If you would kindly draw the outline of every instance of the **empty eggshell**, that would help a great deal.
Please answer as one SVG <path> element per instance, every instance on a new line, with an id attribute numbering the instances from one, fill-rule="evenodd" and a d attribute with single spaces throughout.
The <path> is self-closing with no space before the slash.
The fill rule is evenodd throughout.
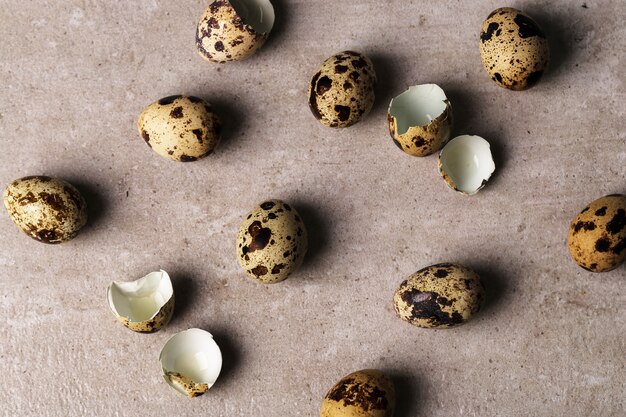
<path id="1" fill-rule="evenodd" d="M 62 180 L 45 176 L 29 176 L 14 181 L 5 188 L 3 195 L 4 204 L 13 222 L 32 238 L 43 243 L 55 244 L 70 240 L 76 236 L 81 228 L 87 223 L 87 205 L 81 193 L 73 186 L 67 182 Z"/>
<path id="2" fill-rule="evenodd" d="M 182 162 L 191 162 L 210 155 L 217 145 L 220 139 L 221 123 L 209 104 L 200 98 L 189 96 L 175 95 L 163 98 L 149 105 L 139 117 L 137 125 L 141 136 L 148 145 L 157 153 L 166 158 Z"/>
<path id="3" fill-rule="evenodd" d="M 157 272 L 153 272 L 137 280 L 129 282 L 114 282 L 107 288 L 107 297 L 110 309 L 119 321 L 133 331 L 144 333 L 150 333 L 158 331 L 170 321 L 174 308 L 174 294 L 171 280 L 167 272 L 161 270 Z"/>
<path id="4" fill-rule="evenodd" d="M 193 328 L 178 333 L 169 339 L 164 346 L 160 354 L 160 360 L 163 377 L 167 383 L 179 392 L 195 398 L 205 393 L 213 386 L 220 374 L 222 365 L 222 355 L 219 347 L 209 332 L 197 328 Z"/>
<path id="5" fill-rule="evenodd" d="M 201 57 L 208 61 L 221 63 L 246 59 L 257 51 L 266 41 L 273 26 L 275 17 L 273 6 L 269 0 L 213 0 L 203 14 L 198 24 L 196 34 L 196 46 Z"/>
<path id="6" fill-rule="evenodd" d="M 407 154 L 420 157 L 429 155 L 440 150 L 450 137 L 452 126 L 452 114 L 451 105 L 444 92 L 437 84 L 425 84 L 413 86 L 392 100 L 389 106 L 388 115 L 388 125 L 391 136 L 395 144 Z"/>
<path id="7" fill-rule="evenodd" d="M 381 371 L 373 369 L 366 369 L 349 374 L 340 380 L 329 390 L 324 399 L 320 411 L 320 417 L 389 417 L 393 416 L 396 403 L 394 384 L 390 378 Z"/>
<path id="8" fill-rule="evenodd" d="M 604 272 L 613 270 L 626 261 L 626 195 L 612 194 L 598 199 L 592 202 L 575 217 L 570 226 L 568 237 L 568 246 L 571 256 L 582 268 L 594 272 Z"/>
<path id="9" fill-rule="evenodd" d="M 480 54 L 483 65 L 488 74 L 499 86 L 513 90 L 522 90 L 532 87 L 541 77 L 548 65 L 549 57 L 549 44 L 543 32 L 534 20 L 520 11 L 512 8 L 501 8 L 492 12 L 484 22 L 480 36 Z"/>
<path id="10" fill-rule="evenodd" d="M 450 140 L 439 153 L 438 168 L 440 173 L 448 186 L 456 191 L 468 195 L 473 195 L 483 188 L 495 170 L 495 164 L 491 152 L 489 143 L 484 139 L 478 136 L 470 135 L 463 135 Z"/>

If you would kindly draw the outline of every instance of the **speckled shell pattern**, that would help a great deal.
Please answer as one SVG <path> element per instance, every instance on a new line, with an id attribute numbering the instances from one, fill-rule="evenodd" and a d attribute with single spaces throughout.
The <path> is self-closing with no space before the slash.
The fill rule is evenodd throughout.
<path id="1" fill-rule="evenodd" d="M 74 186 L 65 181 L 45 176 L 30 176 L 16 180 L 6 187 L 3 196 L 4 204 L 11 218 L 27 235 L 40 242 L 52 244 L 60 243 L 74 238 L 82 227 L 87 223 L 87 205 L 82 195 Z"/>
<path id="2" fill-rule="evenodd" d="M 443 113 L 426 125 L 420 126 L 412 126 L 404 134 L 398 135 L 396 118 L 388 114 L 388 124 L 391 137 L 396 146 L 408 154 L 414 156 L 421 157 L 430 155 L 438 151 L 447 143 L 450 138 L 453 124 L 452 110 L 450 102 L 446 99 L 446 107 Z"/>
<path id="3" fill-rule="evenodd" d="M 221 123 L 209 104 L 199 98 L 191 96 L 176 95 L 163 98 L 151 104 L 143 111 L 138 120 L 139 133 L 146 143 L 158 154 L 169 159 L 181 162 L 191 162 L 205 157 L 211 154 L 219 143 L 221 131 Z"/>
<path id="4" fill-rule="evenodd" d="M 292 206 L 279 200 L 268 200 L 256 207 L 241 224 L 237 236 L 237 257 L 242 268 L 253 278 L 262 283 L 276 283 L 284 280 L 301 265 L 308 246 L 307 230 L 300 216 Z"/>
<path id="5" fill-rule="evenodd" d="M 571 255 L 577 264 L 588 271 L 597 272 L 606 272 L 614 269 L 626 261 L 626 195 L 615 194 L 606 196 L 594 201 L 586 207 L 575 217 L 570 226 L 568 236 L 568 247 Z"/>
<path id="6" fill-rule="evenodd" d="M 179 373 L 173 372 L 169 372 L 163 377 L 170 380 L 174 385 L 181 387 L 187 394 L 191 398 L 200 396 L 207 392 L 209 388 L 208 384 L 196 383 L 191 379 Z"/>
<path id="7" fill-rule="evenodd" d="M 341 128 L 353 125 L 370 112 L 375 100 L 376 76 L 374 66 L 368 57 L 356 52 L 346 51 L 335 55 L 324 61 L 316 71 L 311 80 L 308 90 L 309 106 L 313 114 L 323 125 L 336 128 Z"/>
<path id="8" fill-rule="evenodd" d="M 445 171 L 443 168 L 443 165 L 441 161 L 441 152 L 438 157 L 438 170 L 443 179 L 448 187 L 460 193 L 465 194 L 467 194 L 460 190 L 459 190 L 456 184 L 452 179 Z M 486 183 L 483 183 L 479 190 L 483 188 Z"/>
<path id="9" fill-rule="evenodd" d="M 169 323 L 173 314 L 175 302 L 174 294 L 166 304 L 162 306 L 158 313 L 151 319 L 137 322 L 131 322 L 127 317 L 118 316 L 119 321 L 131 330 L 141 333 L 153 333 L 160 330 Z"/>
<path id="10" fill-rule="evenodd" d="M 480 36 L 480 53 L 483 65 L 490 77 L 500 86 L 512 90 L 522 90 L 532 87 L 541 77 L 548 65 L 549 59 L 549 44 L 543 32 L 534 20 L 520 11 L 512 8 L 500 8 L 491 13 L 485 21 Z"/>
<path id="11" fill-rule="evenodd" d="M 267 40 L 269 33 L 258 33 L 251 26 L 244 23 L 230 3 L 225 0 L 216 0 L 207 8 L 200 19 L 196 33 L 196 45 L 200 56 L 208 61 L 220 63 L 246 59 L 257 51 Z"/>
<path id="12" fill-rule="evenodd" d="M 343 378 L 330 389 L 323 400 L 320 412 L 320 417 L 389 417 L 393 416 L 396 401 L 394 385 L 390 378 L 378 370 L 369 369 L 352 373 Z"/>
<path id="13" fill-rule="evenodd" d="M 485 297 L 484 287 L 477 273 L 468 268 L 455 264 L 443 263 L 430 266 L 420 270 L 403 282 L 395 293 L 393 299 L 394 308 L 400 318 L 416 326 L 427 328 L 449 328 L 465 323 L 480 309 Z"/>

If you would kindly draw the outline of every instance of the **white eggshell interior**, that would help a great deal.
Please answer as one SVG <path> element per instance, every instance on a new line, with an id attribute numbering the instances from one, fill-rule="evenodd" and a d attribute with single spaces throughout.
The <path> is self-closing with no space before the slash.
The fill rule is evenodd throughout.
<path id="1" fill-rule="evenodd" d="M 207 384 L 210 388 L 216 381 L 220 373 L 222 365 L 222 355 L 219 347 L 209 332 L 196 328 L 192 328 L 176 334 L 167 341 L 160 354 L 160 360 L 164 375 L 168 372 L 174 372 L 189 378 L 196 383 Z M 170 382 L 168 378 L 165 378 L 170 385 L 182 393 L 186 394 L 179 386 Z"/>
<path id="2" fill-rule="evenodd" d="M 153 272 L 135 281 L 129 282 L 113 282 L 108 290 L 108 299 L 110 308 L 116 315 L 128 318 L 132 322 L 138 322 L 152 319 L 171 298 L 173 295 L 173 287 L 169 275 L 162 270 L 157 272 Z"/>
<path id="3" fill-rule="evenodd" d="M 440 154 L 441 170 L 447 174 L 454 182 L 459 190 L 468 194 L 474 194 L 481 188 L 483 181 L 487 181 L 495 170 L 495 164 L 491 152 L 489 143 L 481 137 L 472 135 L 462 135 L 451 140 L 442 150 Z"/>
<path id="4" fill-rule="evenodd" d="M 398 134 L 402 135 L 407 132 L 410 127 L 427 125 L 434 119 L 438 117 L 445 111 L 447 98 L 443 90 L 437 84 L 424 84 L 410 87 L 409 89 L 392 100 L 389 107 L 389 114 L 396 119 Z"/>
<path id="5" fill-rule="evenodd" d="M 228 0 L 244 23 L 252 27 L 257 33 L 266 33 L 270 32 L 273 26 L 275 17 L 274 8 L 269 0 Z"/>

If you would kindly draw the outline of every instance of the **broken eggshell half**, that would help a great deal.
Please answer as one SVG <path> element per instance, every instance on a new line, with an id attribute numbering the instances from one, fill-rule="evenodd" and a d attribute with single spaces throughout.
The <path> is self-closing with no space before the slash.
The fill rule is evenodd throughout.
<path id="1" fill-rule="evenodd" d="M 201 57 L 208 61 L 221 63 L 246 59 L 253 54 L 265 43 L 274 24 L 275 16 L 273 6 L 269 0 L 212 0 L 199 21 L 196 33 L 196 46 Z"/>
<path id="2" fill-rule="evenodd" d="M 174 307 L 174 294 L 171 280 L 167 272 L 161 270 L 149 274 L 137 280 L 129 282 L 112 282 L 107 291 L 108 302 L 112 312 L 120 322 L 133 331 L 144 333 L 152 333 L 158 331 L 168 323 L 172 316 Z"/>
<path id="3" fill-rule="evenodd" d="M 483 188 L 495 170 L 495 164 L 491 152 L 489 143 L 481 137 L 473 135 L 461 135 L 449 141 L 439 153 L 438 170 L 449 187 L 461 193 L 468 195 L 473 195 Z"/>
<path id="4" fill-rule="evenodd" d="M 167 341 L 162 350 L 159 358 L 162 369 L 163 377 L 168 384 L 181 393 L 193 397 L 199 396 L 207 392 L 214 384 L 220 373 L 222 365 L 222 355 L 219 347 L 209 332 L 194 327 L 176 334 Z"/>
<path id="5" fill-rule="evenodd" d="M 440 150 L 450 138 L 452 126 L 452 112 L 451 105 L 443 90 L 437 84 L 423 84 L 410 87 L 407 91 L 392 99 L 388 112 L 388 125 L 391 136 L 395 144 L 407 154 L 420 157 L 429 155 Z"/>

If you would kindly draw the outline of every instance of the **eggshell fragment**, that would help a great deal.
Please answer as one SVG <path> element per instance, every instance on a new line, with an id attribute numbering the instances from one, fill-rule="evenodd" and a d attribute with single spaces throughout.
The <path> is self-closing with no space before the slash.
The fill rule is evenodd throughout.
<path id="1" fill-rule="evenodd" d="M 198 24 L 196 34 L 196 45 L 200 56 L 208 61 L 221 63 L 246 59 L 256 52 L 266 41 L 273 26 L 275 17 L 273 6 L 269 0 L 213 0 L 203 14 Z"/>
<path id="2" fill-rule="evenodd" d="M 193 328 L 178 333 L 168 340 L 161 351 L 159 360 L 161 364 L 163 377 L 168 384 L 179 392 L 190 397 L 196 397 L 205 393 L 213 386 L 220 374 L 222 365 L 222 355 L 219 347 L 209 332 L 197 328 Z"/>
<path id="3" fill-rule="evenodd" d="M 489 143 L 484 139 L 478 136 L 470 135 L 461 135 L 449 141 L 440 152 L 438 163 L 438 169 L 443 178 L 448 186 L 458 192 L 468 195 L 472 195 L 476 193 L 485 186 L 495 169 L 495 164 L 491 152 Z"/>
<path id="4" fill-rule="evenodd" d="M 426 156 L 440 150 L 449 139 L 452 127 L 452 112 L 451 105 L 443 90 L 435 84 L 414 85 L 403 93 L 392 100 L 389 106 L 388 115 L 388 123 L 390 134 L 396 146 L 408 154 L 414 156 Z"/>
<path id="5" fill-rule="evenodd" d="M 612 194 L 598 199 L 592 202 L 575 217 L 570 226 L 568 236 L 568 247 L 572 257 L 578 265 L 587 270 L 594 272 L 604 272 L 613 270 L 626 261 L 626 195 Z"/>
<path id="6" fill-rule="evenodd" d="M 396 403 L 395 388 L 392 380 L 381 371 L 372 369 L 366 369 L 349 374 L 336 383 L 328 392 L 323 400 L 320 412 L 320 417 L 393 417 Z"/>
<path id="7" fill-rule="evenodd" d="M 170 321 L 174 308 L 174 294 L 171 280 L 167 272 L 161 270 L 157 272 L 153 272 L 137 280 L 129 282 L 114 282 L 107 288 L 107 297 L 110 309 L 119 321 L 131 330 L 142 333 L 152 333 L 161 329 Z"/>

